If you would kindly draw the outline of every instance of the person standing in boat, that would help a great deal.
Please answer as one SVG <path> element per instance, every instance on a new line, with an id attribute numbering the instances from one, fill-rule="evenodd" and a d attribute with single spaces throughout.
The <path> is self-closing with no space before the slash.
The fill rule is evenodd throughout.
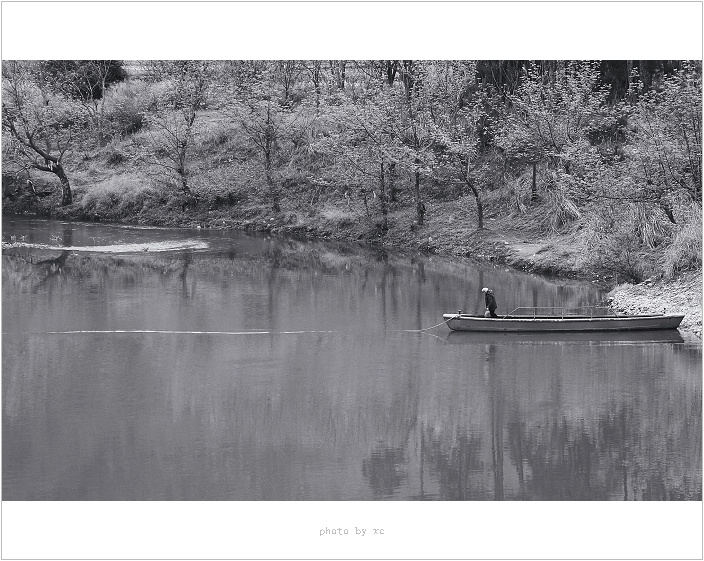
<path id="1" fill-rule="evenodd" d="M 498 317 L 495 312 L 497 306 L 493 291 L 488 288 L 484 287 L 482 291 L 485 297 L 486 310 L 485 317 L 499 318 Z"/>

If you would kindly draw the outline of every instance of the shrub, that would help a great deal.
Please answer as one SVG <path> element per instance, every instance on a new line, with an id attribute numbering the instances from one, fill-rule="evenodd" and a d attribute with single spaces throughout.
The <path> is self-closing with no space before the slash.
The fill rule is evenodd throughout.
<path id="1" fill-rule="evenodd" d="M 496 200 L 492 200 L 488 195 L 485 200 L 487 206 L 491 202 L 495 208 L 506 209 L 510 214 L 524 215 L 528 210 L 530 204 L 532 173 L 531 170 L 512 178 L 508 178 L 502 183 L 496 193 Z"/>
<path id="2" fill-rule="evenodd" d="M 203 148 L 210 149 L 223 146 L 229 142 L 233 135 L 233 129 L 230 127 L 226 127 L 222 125 L 215 125 L 214 127 L 208 128 L 201 138 L 201 144 Z"/>
<path id="3" fill-rule="evenodd" d="M 113 142 L 105 149 L 106 164 L 111 167 L 115 167 L 124 163 L 128 160 L 128 156 L 124 153 L 118 143 Z"/>
<path id="4" fill-rule="evenodd" d="M 342 224 L 348 224 L 353 223 L 360 218 L 357 212 L 350 210 L 340 208 L 326 203 L 320 211 L 320 215 L 326 220 Z"/>
<path id="5" fill-rule="evenodd" d="M 105 76 L 106 86 L 126 80 L 127 74 L 122 61 L 114 60 L 100 60 L 96 61 L 84 60 L 49 60 L 40 63 L 42 69 L 50 79 L 46 81 L 50 88 L 60 91 L 67 91 L 75 99 L 82 100 L 101 99 L 103 95 L 102 84 L 102 77 Z M 71 83 L 71 87 L 64 86 Z M 103 74 L 107 70 L 107 75 Z"/>
<path id="6" fill-rule="evenodd" d="M 117 84 L 108 90 L 106 101 L 106 116 L 114 132 L 121 137 L 133 134 L 141 130 L 144 125 L 144 114 L 148 110 L 151 98 L 150 93 L 146 85 L 140 82 L 126 82 Z"/>

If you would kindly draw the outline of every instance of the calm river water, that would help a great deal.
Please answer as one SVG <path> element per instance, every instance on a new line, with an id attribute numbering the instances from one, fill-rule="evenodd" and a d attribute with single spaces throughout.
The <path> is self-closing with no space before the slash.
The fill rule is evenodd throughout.
<path id="1" fill-rule="evenodd" d="M 413 333 L 440 323 L 444 312 L 483 310 L 481 287 L 494 287 L 501 314 L 520 306 L 577 306 L 597 304 L 604 295 L 591 285 L 562 283 L 499 268 L 463 265 L 435 257 L 402 255 L 344 245 L 295 241 L 220 231 L 161 229 L 4 218 L 3 242 L 15 241 L 2 252 L 2 500 L 359 500 L 382 499 L 479 500 L 631 500 L 702 499 L 702 351 L 700 342 L 674 333 L 575 337 L 482 336 L 450 332 L 445 325 Z"/>

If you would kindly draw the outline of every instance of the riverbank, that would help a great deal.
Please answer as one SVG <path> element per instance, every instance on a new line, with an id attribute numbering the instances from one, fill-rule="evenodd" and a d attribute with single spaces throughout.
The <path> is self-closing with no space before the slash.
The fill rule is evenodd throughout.
<path id="1" fill-rule="evenodd" d="M 335 193 L 314 206 L 299 202 L 303 199 L 294 191 L 284 198 L 281 212 L 273 212 L 269 206 L 258 202 L 237 200 L 210 204 L 205 200 L 183 209 L 178 201 L 162 204 L 141 200 L 139 205 L 132 204 L 130 192 L 110 194 L 102 204 L 91 203 L 99 187 L 77 183 L 74 204 L 62 208 L 53 198 L 39 200 L 25 196 L 12 201 L 4 198 L 2 211 L 12 214 L 31 214 L 59 219 L 122 223 L 149 226 L 225 229 L 260 232 L 303 239 L 330 240 L 361 243 L 384 248 L 407 250 L 509 266 L 518 270 L 568 279 L 587 280 L 607 286 L 614 286 L 620 279 L 607 268 L 590 268 L 579 260 L 579 250 L 557 235 L 547 235 L 535 226 L 536 222 L 529 213 L 518 222 L 516 215 L 501 215 L 499 201 L 489 203 L 484 228 L 476 229 L 476 212 L 473 197 L 467 194 L 454 200 L 429 202 L 424 224 L 418 226 L 415 212 L 407 194 L 401 194 L 388 212 L 386 231 L 376 208 L 369 209 L 359 201 L 347 200 Z M 533 213 L 538 216 L 542 210 L 537 209 Z"/>
<path id="2" fill-rule="evenodd" d="M 404 250 L 420 251 L 465 261 L 474 260 L 564 279 L 586 280 L 611 289 L 607 303 L 616 311 L 628 313 L 682 313 L 686 315 L 680 329 L 702 338 L 702 271 L 685 273 L 674 279 L 649 279 L 638 284 L 622 283 L 616 274 L 603 270 L 587 270 L 580 265 L 579 252 L 559 236 L 542 236 L 530 227 L 517 228 L 511 217 L 489 216 L 487 227 L 480 230 L 472 227 L 473 217 L 466 212 L 467 201 L 460 200 L 435 204 L 432 213 L 422 228 L 415 224 L 413 213 L 407 209 L 393 210 L 389 215 L 389 229 L 383 237 L 378 223 L 352 211 L 327 205 L 321 213 L 304 213 L 291 210 L 278 213 L 268 213 L 263 209 L 232 208 L 167 213 L 163 211 L 143 212 L 135 216 L 126 216 L 118 222 L 146 225 L 246 230 L 307 239 L 347 241 Z M 53 218 L 83 220 L 102 220 L 102 216 L 92 216 L 84 212 L 81 205 L 75 204 L 68 207 L 54 207 L 50 213 Z"/>
<path id="3" fill-rule="evenodd" d="M 611 307 L 620 312 L 635 314 L 642 313 L 680 313 L 685 315 L 679 329 L 693 334 L 702 339 L 702 271 L 695 273 L 687 273 L 676 279 L 668 281 L 661 279 L 647 280 L 636 285 L 628 284 L 622 284 L 615 287 L 608 295 L 607 302 Z"/>
<path id="4" fill-rule="evenodd" d="M 247 172 L 252 155 L 243 148 L 239 132 L 223 128 L 212 118 L 193 155 L 193 184 L 190 198 L 169 183 L 154 179 L 139 155 L 140 134 L 87 154 L 72 167 L 73 204 L 62 207 L 59 187 L 50 175 L 34 175 L 31 188 L 22 177 L 3 175 L 3 213 L 36 215 L 62 219 L 176 227 L 191 227 L 253 231 L 306 239 L 334 240 L 441 255 L 464 261 L 474 260 L 558 278 L 592 282 L 607 289 L 653 277 L 667 277 L 661 264 L 667 262 L 667 255 L 699 255 L 695 260 L 683 259 L 677 267 L 701 271 L 701 232 L 694 227 L 681 231 L 690 237 L 668 234 L 679 241 L 663 251 L 664 243 L 649 251 L 627 247 L 628 240 L 612 233 L 594 235 L 594 230 L 577 222 L 555 223 L 555 207 L 549 196 L 524 205 L 527 192 L 518 193 L 509 186 L 483 188 L 484 228 L 477 228 L 477 206 L 473 194 L 428 180 L 422 188 L 426 209 L 424 224 L 418 225 L 412 188 L 399 177 L 393 199 L 389 201 L 385 222 L 379 199 L 372 190 L 349 189 L 333 174 L 324 182 L 305 169 L 283 181 L 279 212 L 275 212 L 265 190 Z M 694 318 L 692 328 L 701 335 L 701 306 L 694 301 L 686 314 Z M 662 285 L 684 297 L 694 289 L 682 287 L 678 280 L 661 280 Z M 647 299 L 652 311 L 670 307 L 655 290 Z M 629 293 L 622 292 L 624 307 Z M 701 282 L 697 289 L 701 304 Z M 640 305 L 640 295 L 632 305 Z"/>

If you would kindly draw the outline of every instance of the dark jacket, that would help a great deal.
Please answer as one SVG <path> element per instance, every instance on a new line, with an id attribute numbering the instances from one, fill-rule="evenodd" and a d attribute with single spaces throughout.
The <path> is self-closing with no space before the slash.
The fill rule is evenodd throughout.
<path id="1" fill-rule="evenodd" d="M 487 309 L 488 309 L 492 312 L 496 310 L 497 306 L 492 290 L 488 290 L 485 294 L 485 301 Z"/>

